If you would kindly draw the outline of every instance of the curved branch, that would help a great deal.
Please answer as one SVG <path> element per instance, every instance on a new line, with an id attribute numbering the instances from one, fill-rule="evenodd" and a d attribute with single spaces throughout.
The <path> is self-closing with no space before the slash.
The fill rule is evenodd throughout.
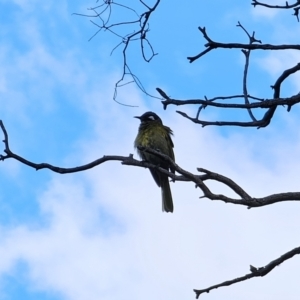
<path id="1" fill-rule="evenodd" d="M 226 281 L 222 283 L 214 285 L 205 289 L 200 289 L 202 290 L 193 289 L 196 294 L 196 299 L 198 299 L 202 293 L 209 293 L 211 290 L 216 289 L 220 287 L 224 287 L 256 277 L 262 277 L 266 275 L 282 263 L 296 255 L 300 254 L 300 247 L 298 247 L 284 254 L 278 258 L 272 261 L 268 264 L 265 266 L 257 268 L 250 265 L 250 269 L 251 273 L 249 273 L 241 277 Z"/>
<path id="2" fill-rule="evenodd" d="M 209 38 L 206 32 L 206 27 L 202 27 L 204 28 L 198 27 L 199 31 L 203 34 L 204 38 L 209 42 L 204 45 L 207 49 L 194 56 L 187 57 L 190 63 L 191 63 L 198 59 L 210 51 L 218 48 L 229 49 L 236 49 L 257 50 L 288 50 L 286 49 L 295 50 L 300 50 L 300 44 L 278 45 L 266 44 L 262 44 L 261 43 L 260 39 L 255 41 L 261 44 L 251 44 L 233 43 L 224 43 L 216 42 Z"/>
<path id="3" fill-rule="evenodd" d="M 259 6 L 261 6 L 269 8 L 284 9 L 288 9 L 296 7 L 300 5 L 300 1 L 298 0 L 293 4 L 289 5 L 287 1 L 286 0 L 285 5 L 271 5 L 261 2 L 254 0 L 252 0 L 251 6 L 252 4 L 254 7 Z"/>
<path id="4" fill-rule="evenodd" d="M 204 195 L 200 198 L 207 198 L 211 200 L 216 200 L 221 201 L 227 203 L 236 204 L 246 206 L 249 208 L 254 207 L 259 207 L 268 205 L 280 202 L 291 201 L 300 201 L 300 192 L 294 192 L 274 194 L 267 196 L 259 198 L 252 197 L 242 189 L 239 185 L 229 178 L 227 177 L 202 168 L 196 169 L 200 172 L 205 173 L 204 175 L 196 175 L 189 172 L 183 169 L 174 162 L 170 157 L 150 148 L 140 147 L 139 146 L 139 150 L 147 152 L 158 156 L 162 158 L 167 161 L 172 167 L 177 172 L 182 175 L 181 177 L 174 174 L 164 169 L 157 166 L 154 166 L 157 170 L 167 175 L 175 181 L 191 181 L 195 183 L 197 187 L 201 189 Z M 217 194 L 212 192 L 204 182 L 208 180 L 212 180 L 220 182 L 224 184 L 238 195 L 241 197 L 239 198 L 234 198 L 228 197 L 222 194 Z M 152 164 L 148 167 L 153 168 Z M 123 164 L 127 164 L 125 161 Z"/>
<path id="5" fill-rule="evenodd" d="M 0 155 L 0 160 L 3 161 L 10 158 L 14 159 L 36 170 L 47 169 L 60 174 L 66 174 L 84 171 L 90 169 L 108 161 L 119 161 L 124 165 L 142 167 L 151 169 L 155 169 L 169 176 L 174 181 L 178 181 L 193 182 L 203 192 L 203 196 L 200 198 L 207 198 L 211 200 L 218 200 L 227 203 L 236 204 L 251 207 L 258 207 L 268 205 L 279 202 L 288 201 L 300 201 L 300 192 L 275 194 L 260 198 L 256 198 L 252 197 L 236 183 L 228 177 L 224 176 L 202 168 L 196 169 L 200 172 L 205 173 L 201 175 L 196 175 L 183 169 L 173 161 L 170 157 L 150 148 L 140 147 L 139 150 L 144 151 L 159 156 L 168 162 L 179 175 L 176 175 L 159 166 L 147 162 L 134 159 L 132 153 L 128 156 L 120 156 L 108 155 L 91 162 L 87 164 L 76 167 L 66 168 L 59 167 L 46 163 L 34 163 L 14 153 L 10 150 L 7 131 L 2 121 L 0 119 L 0 128 L 2 129 L 4 136 L 4 140 L 3 140 L 5 147 L 4 151 L 7 155 Z M 222 194 L 213 193 L 205 183 L 208 180 L 213 180 L 222 183 L 228 187 L 240 197 L 238 198 L 232 198 Z"/>
<path id="6" fill-rule="evenodd" d="M 249 104 L 250 102 L 248 96 L 247 81 L 249 65 L 250 57 L 251 50 L 248 50 L 242 49 L 242 52 L 245 56 L 245 64 L 243 78 L 243 91 L 245 102 L 245 104 Z M 254 31 L 251 37 L 250 35 L 246 29 L 242 26 L 240 22 L 239 21 L 237 26 L 243 28 L 241 29 L 245 32 L 249 39 L 249 44 L 251 44 L 258 41 L 258 40 L 255 39 L 255 33 Z M 256 122 L 257 120 L 254 116 L 250 108 L 248 108 L 248 113 L 253 122 Z"/>
<path id="7" fill-rule="evenodd" d="M 0 120 L 0 126 L 3 132 L 4 136 L 4 140 L 3 140 L 5 147 L 4 151 L 7 155 L 0 155 L 0 160 L 4 161 L 5 160 L 11 158 L 16 160 L 28 166 L 33 168 L 37 171 L 43 169 L 48 169 L 54 172 L 61 174 L 65 174 L 79 172 L 84 171 L 90 169 L 107 161 L 119 161 L 126 162 L 124 161 L 135 163 L 139 162 L 134 159 L 132 153 L 128 157 L 120 156 L 105 156 L 87 164 L 81 166 L 68 168 L 57 167 L 47 163 L 35 163 L 28 160 L 16 154 L 11 151 L 9 146 L 8 135 L 2 120 Z"/>

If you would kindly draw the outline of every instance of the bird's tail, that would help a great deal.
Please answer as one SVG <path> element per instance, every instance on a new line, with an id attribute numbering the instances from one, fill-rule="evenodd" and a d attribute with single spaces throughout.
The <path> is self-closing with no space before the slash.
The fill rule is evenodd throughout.
<path id="1" fill-rule="evenodd" d="M 161 175 L 161 182 L 162 200 L 162 210 L 166 212 L 173 212 L 173 203 L 171 191 L 169 181 L 168 176 Z"/>

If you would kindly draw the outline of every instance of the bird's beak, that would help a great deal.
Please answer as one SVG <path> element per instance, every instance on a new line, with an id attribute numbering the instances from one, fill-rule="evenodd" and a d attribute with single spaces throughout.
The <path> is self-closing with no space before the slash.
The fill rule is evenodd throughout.
<path id="1" fill-rule="evenodd" d="M 142 119 L 141 118 L 140 116 L 134 116 L 134 118 Z"/>

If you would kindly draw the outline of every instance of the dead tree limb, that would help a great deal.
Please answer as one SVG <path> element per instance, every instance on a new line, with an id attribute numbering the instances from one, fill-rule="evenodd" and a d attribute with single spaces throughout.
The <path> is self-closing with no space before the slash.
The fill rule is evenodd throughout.
<path id="1" fill-rule="evenodd" d="M 196 294 L 196 299 L 197 299 L 204 293 L 209 293 L 211 290 L 216 289 L 222 287 L 229 286 L 233 284 L 247 280 L 256 277 L 262 277 L 266 275 L 282 263 L 296 255 L 300 254 L 300 247 L 297 247 L 290 251 L 289 251 L 278 258 L 272 261 L 265 266 L 257 268 L 251 265 L 250 266 L 250 270 L 251 272 L 243 276 L 214 285 L 207 288 L 198 290 L 199 289 L 193 289 Z"/>

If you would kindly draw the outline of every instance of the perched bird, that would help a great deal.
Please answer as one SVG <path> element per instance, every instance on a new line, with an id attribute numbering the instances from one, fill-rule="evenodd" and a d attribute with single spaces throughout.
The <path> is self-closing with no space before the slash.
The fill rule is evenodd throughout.
<path id="1" fill-rule="evenodd" d="M 138 134 L 135 140 L 134 145 L 135 148 L 140 147 L 146 147 L 151 148 L 164 154 L 169 156 L 173 160 L 175 160 L 173 149 L 174 146 L 171 137 L 173 133 L 169 127 L 163 125 L 162 121 L 155 113 L 151 112 L 147 112 L 140 116 L 136 116 L 141 122 L 139 127 Z M 173 203 L 172 196 L 170 188 L 168 176 L 154 169 L 149 169 L 155 181 L 160 188 L 161 186 L 162 196 L 162 210 L 168 212 L 173 212 Z M 175 173 L 174 169 L 167 161 L 160 157 L 156 155 L 144 152 L 137 149 L 139 156 L 144 160 L 148 162 L 159 166 L 167 170 L 171 169 L 171 172 Z"/>

